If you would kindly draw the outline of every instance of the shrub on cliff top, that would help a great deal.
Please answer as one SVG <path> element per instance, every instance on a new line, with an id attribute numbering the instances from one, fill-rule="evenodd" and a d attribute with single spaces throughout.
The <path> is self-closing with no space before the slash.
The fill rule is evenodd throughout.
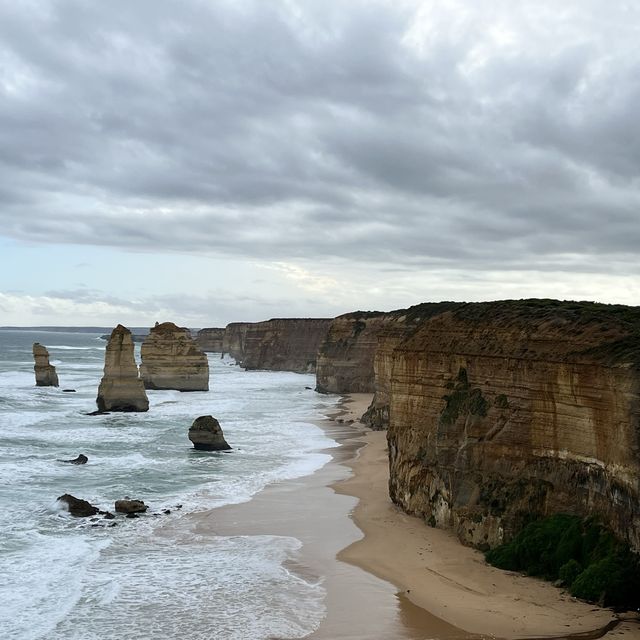
<path id="1" fill-rule="evenodd" d="M 521 571 L 550 580 L 561 579 L 573 596 L 608 606 L 636 608 L 640 607 L 640 557 L 632 552 L 627 545 L 620 541 L 607 529 L 593 518 L 582 519 L 565 514 L 557 514 L 530 523 L 510 542 L 487 552 L 486 558 L 489 563 L 500 568 Z"/>

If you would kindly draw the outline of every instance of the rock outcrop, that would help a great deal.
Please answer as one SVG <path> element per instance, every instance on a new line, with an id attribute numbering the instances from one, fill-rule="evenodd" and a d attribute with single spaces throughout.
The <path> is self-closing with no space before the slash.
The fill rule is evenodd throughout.
<path id="1" fill-rule="evenodd" d="M 223 345 L 222 350 L 223 354 L 227 354 L 236 360 L 239 364 L 243 361 L 244 355 L 244 346 L 246 334 L 249 326 L 254 323 L 242 322 L 229 323 L 225 328 L 225 332 L 223 338 Z"/>
<path id="2" fill-rule="evenodd" d="M 141 353 L 142 363 L 140 369 L 140 375 L 146 389 L 172 389 L 182 391 L 207 391 L 209 387 L 209 367 L 206 354 L 198 348 L 188 329 L 179 327 L 171 322 L 165 322 L 152 328 L 141 346 Z"/>
<path id="3" fill-rule="evenodd" d="M 245 368 L 251 370 L 293 371 L 302 373 L 315 372 L 318 348 L 325 337 L 332 319 L 295 319 L 275 319 L 246 325 L 243 341 L 241 365 Z"/>
<path id="4" fill-rule="evenodd" d="M 58 377 L 54 366 L 49 363 L 49 354 L 46 347 L 36 342 L 33 345 L 33 354 L 35 362 L 34 367 L 36 383 L 36 386 L 50 386 L 59 387 L 59 382 Z"/>
<path id="5" fill-rule="evenodd" d="M 126 499 L 116 500 L 114 506 L 116 512 L 119 513 L 129 514 L 136 513 L 142 513 L 147 511 L 148 507 L 142 500 L 133 499 L 125 498 Z"/>
<path id="6" fill-rule="evenodd" d="M 388 321 L 388 315 L 382 312 L 363 312 L 359 311 L 339 316 L 332 321 L 325 338 L 319 347 L 316 371 L 316 390 L 322 393 L 368 393 L 374 391 L 374 370 L 373 366 L 379 335 Z"/>
<path id="7" fill-rule="evenodd" d="M 198 450 L 214 451 L 221 450 L 230 450 L 231 448 L 226 441 L 222 430 L 217 419 L 210 415 L 205 415 L 197 418 L 193 423 L 188 432 L 188 437 L 193 444 L 194 448 Z"/>
<path id="8" fill-rule="evenodd" d="M 59 462 L 68 463 L 66 464 L 82 465 L 87 463 L 88 462 L 88 458 L 87 456 L 83 454 L 79 454 L 76 458 L 68 460 L 59 460 Z"/>
<path id="9" fill-rule="evenodd" d="M 532 517 L 562 512 L 581 516 L 594 515 L 602 518 L 618 535 L 640 550 L 640 308 L 540 300 L 466 304 L 426 320 L 392 351 L 390 383 L 390 423 L 388 433 L 390 464 L 390 494 L 396 505 L 438 527 L 452 527 L 462 541 L 485 549 L 509 540 Z"/>
<path id="10" fill-rule="evenodd" d="M 98 508 L 92 505 L 88 501 L 77 498 L 70 494 L 65 494 L 58 497 L 57 500 L 65 505 L 70 514 L 76 517 L 90 517 L 102 513 Z"/>
<path id="11" fill-rule="evenodd" d="M 142 380 L 138 377 L 138 370 L 134 357 L 134 346 L 131 333 L 125 326 L 118 325 L 112 332 L 105 351 L 105 359 L 104 374 L 99 386 L 97 400 L 98 411 L 114 411 L 131 412 L 148 411 L 149 404 Z"/>
<path id="12" fill-rule="evenodd" d="M 223 345 L 225 332 L 225 328 L 204 328 L 199 330 L 196 337 L 196 341 L 200 349 L 205 352 L 223 353 Z"/>

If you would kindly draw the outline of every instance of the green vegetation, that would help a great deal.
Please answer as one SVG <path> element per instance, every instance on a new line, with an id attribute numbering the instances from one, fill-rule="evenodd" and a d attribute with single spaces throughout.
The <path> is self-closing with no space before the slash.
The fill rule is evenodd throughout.
<path id="1" fill-rule="evenodd" d="M 460 368 L 452 389 L 452 393 L 443 397 L 445 401 L 445 406 L 441 414 L 440 419 L 441 423 L 448 426 L 454 424 L 460 415 L 465 415 L 469 414 L 482 416 L 486 416 L 489 403 L 483 396 L 480 388 L 472 388 L 468 381 L 466 369 Z M 451 383 L 447 383 L 447 388 L 451 388 Z"/>
<path id="2" fill-rule="evenodd" d="M 561 580 L 573 596 L 604 605 L 637 609 L 640 605 L 640 556 L 632 552 L 627 545 L 618 540 L 611 532 L 594 518 L 583 519 L 565 514 L 558 514 L 530 523 L 511 541 L 486 553 L 487 561 L 498 568 L 521 571 L 550 580 Z"/>

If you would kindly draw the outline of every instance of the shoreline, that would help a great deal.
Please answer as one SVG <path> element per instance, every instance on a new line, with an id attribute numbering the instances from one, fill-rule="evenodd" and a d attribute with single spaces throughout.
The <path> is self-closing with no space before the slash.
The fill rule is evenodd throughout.
<path id="1" fill-rule="evenodd" d="M 452 533 L 427 526 L 422 520 L 404 513 L 391 502 L 387 491 L 388 473 L 386 432 L 368 431 L 359 438 L 363 443 L 352 460 L 345 462 L 354 471 L 352 476 L 335 484 L 334 489 L 338 492 L 359 498 L 351 517 L 363 533 L 362 538 L 344 549 L 337 555 L 340 560 L 360 567 L 392 583 L 415 604 L 441 619 L 470 633 L 507 639 L 526 638 L 616 638 L 640 639 L 640 623 L 637 617 L 617 617 L 612 611 L 574 599 L 567 593 L 547 582 L 513 572 L 500 570 L 487 564 L 481 552 L 463 545 Z M 345 396 L 339 406 L 339 419 L 356 421 L 368 407 L 358 393 Z"/>

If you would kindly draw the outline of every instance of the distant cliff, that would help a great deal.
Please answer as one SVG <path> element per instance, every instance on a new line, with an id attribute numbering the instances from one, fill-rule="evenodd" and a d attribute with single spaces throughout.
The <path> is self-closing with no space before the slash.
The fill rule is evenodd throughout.
<path id="1" fill-rule="evenodd" d="M 426 318 L 454 307 L 460 303 L 442 302 L 438 303 L 424 303 L 413 307 L 386 312 L 367 312 L 359 311 L 341 315 L 334 319 L 319 350 L 316 374 L 318 391 L 334 393 L 361 393 L 376 392 L 373 402 L 364 419 L 375 428 L 385 427 L 388 422 L 388 388 L 390 381 L 390 357 L 395 347 L 413 331 Z"/>
<path id="2" fill-rule="evenodd" d="M 227 341 L 231 352 L 232 347 L 240 356 L 240 364 L 247 369 L 261 369 L 282 371 L 309 372 L 315 371 L 318 348 L 324 338 L 331 323 L 331 319 L 273 319 L 263 322 L 249 323 L 237 328 L 233 327 L 233 333 Z"/>
<path id="3" fill-rule="evenodd" d="M 223 353 L 223 345 L 225 333 L 225 328 L 203 328 L 197 332 L 196 341 L 200 349 L 206 352 Z"/>
<path id="4" fill-rule="evenodd" d="M 382 312 L 365 312 L 359 311 L 339 316 L 332 321 L 325 337 L 319 347 L 316 371 L 316 390 L 322 393 L 365 393 L 374 391 L 374 359 L 378 342 L 378 336 L 390 319 L 389 315 Z"/>
<path id="5" fill-rule="evenodd" d="M 391 498 L 406 511 L 423 517 L 434 526 L 452 527 L 463 541 L 483 548 L 511 539 L 531 517 L 561 512 L 582 516 L 597 514 L 636 549 L 640 549 L 640 308 L 540 300 L 464 304 L 423 321 L 413 332 L 392 349 L 388 346 L 384 361 L 390 405 L 389 445 Z"/>
<path id="6" fill-rule="evenodd" d="M 254 323 L 242 322 L 237 322 L 227 324 L 223 338 L 222 352 L 229 355 L 239 363 L 241 363 L 244 357 L 244 347 L 245 339 L 248 327 Z"/>

